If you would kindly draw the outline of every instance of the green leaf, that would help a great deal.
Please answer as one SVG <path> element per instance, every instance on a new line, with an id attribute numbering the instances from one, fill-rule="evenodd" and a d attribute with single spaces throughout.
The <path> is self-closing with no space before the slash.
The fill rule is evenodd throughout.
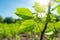
<path id="1" fill-rule="evenodd" d="M 42 22 L 45 23 L 46 21 L 46 16 L 42 18 Z"/>
<path id="2" fill-rule="evenodd" d="M 60 0 L 55 0 L 58 2 L 60 2 Z"/>
<path id="3" fill-rule="evenodd" d="M 47 14 L 46 21 L 49 22 L 54 23 L 56 21 L 56 17 L 55 14 L 51 13 L 52 14 Z"/>
<path id="4" fill-rule="evenodd" d="M 52 8 L 51 11 L 52 11 L 56 10 L 57 6 L 56 6 Z"/>
<path id="5" fill-rule="evenodd" d="M 51 19 L 56 19 L 55 14 L 51 13 L 50 15 Z"/>
<path id="6" fill-rule="evenodd" d="M 60 5 L 58 5 L 57 8 L 57 12 L 60 16 Z"/>
<path id="7" fill-rule="evenodd" d="M 60 28 L 60 21 L 59 21 L 55 23 L 55 28 Z"/>
<path id="8" fill-rule="evenodd" d="M 50 11 L 53 11 L 57 9 L 57 12 L 59 16 L 60 14 L 60 4 L 58 5 L 51 9 L 53 10 Z"/>
<path id="9" fill-rule="evenodd" d="M 52 35 L 53 33 L 53 31 L 51 31 L 44 34 L 48 35 Z"/>
<path id="10" fill-rule="evenodd" d="M 51 1 L 51 6 L 52 6 L 56 3 L 54 1 Z"/>
<path id="11" fill-rule="evenodd" d="M 47 27 L 46 32 L 49 32 L 54 31 L 54 27 L 53 23 L 48 23 Z"/>
<path id="12" fill-rule="evenodd" d="M 34 16 L 33 17 L 35 22 L 40 22 L 41 20 L 42 19 L 38 17 L 38 14 L 34 14 Z"/>
<path id="13" fill-rule="evenodd" d="M 20 33 L 27 32 L 29 32 L 33 30 L 35 26 L 35 21 L 33 20 L 26 20 L 24 21 L 23 21 L 19 29 L 20 31 Z"/>
<path id="14" fill-rule="evenodd" d="M 36 1 L 34 5 L 35 6 L 33 6 L 35 10 L 35 11 L 40 13 L 45 11 L 45 7 L 44 7 L 38 3 Z"/>
<path id="15" fill-rule="evenodd" d="M 49 40 L 53 40 L 54 36 L 53 34 L 48 36 L 49 38 Z"/>
<path id="16" fill-rule="evenodd" d="M 47 14 L 46 20 L 47 22 L 51 22 L 51 19 L 50 14 Z"/>
<path id="17" fill-rule="evenodd" d="M 52 24 L 53 23 L 56 21 L 56 17 L 55 14 L 51 13 L 50 16 Z"/>
<path id="18" fill-rule="evenodd" d="M 17 11 L 15 13 L 16 15 L 22 18 L 27 19 L 32 18 L 32 12 L 27 8 L 18 8 L 16 9 Z"/>
<path id="19" fill-rule="evenodd" d="M 38 33 L 37 34 L 41 32 L 44 28 L 44 23 L 39 22 L 38 24 L 37 22 L 37 24 L 34 30 L 33 29 L 34 33 Z"/>
<path id="20" fill-rule="evenodd" d="M 53 11 L 57 9 L 57 12 L 60 16 L 60 4 L 59 4 L 53 8 L 52 9 L 51 11 Z"/>

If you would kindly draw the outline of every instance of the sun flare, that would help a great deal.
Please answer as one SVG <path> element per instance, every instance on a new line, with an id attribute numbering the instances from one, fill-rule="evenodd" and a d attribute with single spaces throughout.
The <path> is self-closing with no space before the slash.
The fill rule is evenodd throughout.
<path id="1" fill-rule="evenodd" d="M 50 0 L 35 0 L 35 2 L 37 2 L 41 4 L 42 5 L 48 5 L 49 1 Z"/>

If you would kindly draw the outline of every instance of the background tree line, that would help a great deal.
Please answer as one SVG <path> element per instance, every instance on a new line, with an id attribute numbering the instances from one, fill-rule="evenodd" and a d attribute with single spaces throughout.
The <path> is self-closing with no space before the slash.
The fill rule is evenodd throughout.
<path id="1" fill-rule="evenodd" d="M 0 16 L 0 23 L 9 23 L 7 24 L 14 23 L 21 23 L 21 19 L 17 18 L 19 19 L 17 19 L 10 17 L 2 18 L 4 17 Z"/>

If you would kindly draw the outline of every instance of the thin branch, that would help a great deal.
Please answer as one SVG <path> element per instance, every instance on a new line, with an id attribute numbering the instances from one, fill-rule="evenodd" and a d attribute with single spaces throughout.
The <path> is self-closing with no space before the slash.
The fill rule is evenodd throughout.
<path id="1" fill-rule="evenodd" d="M 43 40 L 44 34 L 47 28 L 48 22 L 46 22 L 44 28 L 41 33 L 40 40 Z M 49 0 L 48 7 L 48 14 L 52 14 L 50 13 L 51 5 L 51 0 Z"/>
<path id="2" fill-rule="evenodd" d="M 36 16 L 36 19 L 32 18 L 36 22 L 36 27 L 35 28 L 38 27 L 40 32 L 41 32 L 41 30 L 40 27 L 38 26 L 38 22 L 36 20 L 39 20 L 37 19 L 38 16 Z M 37 14 L 38 15 L 38 14 Z"/>
<path id="3" fill-rule="evenodd" d="M 51 6 L 51 0 L 49 0 L 48 7 L 48 14 L 52 13 L 50 12 Z"/>
<path id="4" fill-rule="evenodd" d="M 43 40 L 43 37 L 45 32 L 47 28 L 47 24 L 49 23 L 45 23 L 45 25 L 43 31 L 42 30 L 40 40 Z"/>

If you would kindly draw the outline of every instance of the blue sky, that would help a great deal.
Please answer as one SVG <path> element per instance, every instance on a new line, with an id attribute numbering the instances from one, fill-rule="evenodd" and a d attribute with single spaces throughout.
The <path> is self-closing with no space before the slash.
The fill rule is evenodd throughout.
<path id="1" fill-rule="evenodd" d="M 0 16 L 6 17 L 10 17 L 17 18 L 17 16 L 13 13 L 17 10 L 15 9 L 18 8 L 24 7 L 29 8 L 32 12 L 33 10 L 33 8 L 32 7 L 34 3 L 34 0 L 0 0 Z"/>

